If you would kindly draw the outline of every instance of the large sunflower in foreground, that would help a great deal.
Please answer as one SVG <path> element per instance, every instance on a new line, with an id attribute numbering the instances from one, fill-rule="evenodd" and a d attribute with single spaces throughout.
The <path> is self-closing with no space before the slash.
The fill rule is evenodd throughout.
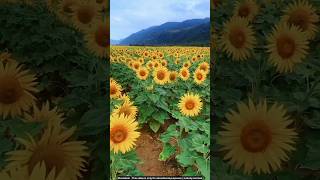
<path id="1" fill-rule="evenodd" d="M 308 42 L 306 34 L 302 32 L 295 26 L 290 26 L 285 23 L 281 23 L 275 27 L 272 34 L 268 39 L 267 51 L 270 53 L 269 62 L 275 66 L 276 66 L 278 72 L 291 72 L 295 64 L 302 62 L 303 58 L 305 58 L 307 54 Z"/>
<path id="2" fill-rule="evenodd" d="M 134 147 L 135 143 L 135 142 L 140 135 L 140 133 L 136 131 L 138 127 L 138 123 L 134 119 L 127 116 L 115 114 L 112 114 L 110 120 L 110 147 L 113 152 L 116 153 L 120 152 L 125 153 L 129 151 Z"/>
<path id="3" fill-rule="evenodd" d="M 16 63 L 8 63 L 5 65 L 2 63 L 0 63 L 0 114 L 4 119 L 8 116 L 14 117 L 22 114 L 26 110 L 34 104 L 35 104 L 35 97 L 31 94 L 39 91 L 36 88 L 37 82 L 35 82 L 36 78 L 35 75 L 31 74 L 28 70 L 22 70 L 22 66 L 20 66 Z"/>
<path id="4" fill-rule="evenodd" d="M 286 21 L 289 25 L 293 25 L 297 26 L 301 30 L 306 33 L 308 39 L 313 39 L 315 36 L 317 31 L 317 27 L 316 23 L 318 23 L 319 19 L 319 17 L 316 12 L 316 10 L 312 5 L 307 2 L 309 1 L 295 1 L 295 2 L 289 5 L 285 10 L 285 14 L 282 18 L 282 21 Z"/>
<path id="5" fill-rule="evenodd" d="M 252 21 L 258 13 L 259 8 L 257 4 L 254 0 L 247 0 L 243 1 L 238 1 L 234 10 L 234 16 L 236 16 L 247 19 L 248 21 Z"/>
<path id="6" fill-rule="evenodd" d="M 23 149 L 12 151 L 7 153 L 8 157 L 7 160 L 9 163 L 6 168 L 7 169 L 16 168 L 24 166 L 27 166 L 29 172 L 31 172 L 38 163 L 44 162 L 47 170 L 51 172 L 54 168 L 58 174 L 64 169 L 66 169 L 67 177 L 74 180 L 82 176 L 80 172 L 84 170 L 84 167 L 86 162 L 84 158 L 89 155 L 86 151 L 87 147 L 85 146 L 83 141 L 75 141 L 70 139 L 74 132 L 75 128 L 64 130 L 58 126 L 59 127 L 48 128 L 46 129 L 39 140 L 33 138 L 30 135 L 28 139 L 17 138 L 17 141 L 21 143 L 24 147 Z"/>
<path id="7" fill-rule="evenodd" d="M 110 78 L 110 97 L 111 99 L 120 97 L 122 89 L 121 85 L 117 83 L 114 79 Z"/>
<path id="8" fill-rule="evenodd" d="M 67 177 L 65 169 L 60 172 L 61 173 L 56 173 L 55 169 L 54 169 L 50 171 L 47 170 L 45 164 L 42 162 L 35 165 L 35 167 L 30 172 L 27 167 L 27 166 L 16 168 L 8 169 L 10 170 L 0 172 L 0 179 L 3 180 L 71 180 L 71 179 Z"/>
<path id="9" fill-rule="evenodd" d="M 168 72 L 167 68 L 163 67 L 157 67 L 159 68 L 155 68 L 153 72 L 153 78 L 155 82 L 156 83 L 162 85 L 166 84 L 168 81 L 169 76 L 169 72 Z"/>
<path id="10" fill-rule="evenodd" d="M 203 104 L 199 95 L 197 94 L 187 93 L 181 97 L 178 105 L 181 113 L 186 116 L 197 116 L 200 112 L 202 108 Z"/>
<path id="11" fill-rule="evenodd" d="M 271 171 L 275 171 L 281 168 L 281 161 L 288 161 L 289 158 L 287 153 L 296 149 L 294 146 L 297 134 L 293 129 L 288 127 L 293 121 L 286 116 L 286 111 L 282 106 L 275 104 L 268 108 L 266 101 L 260 103 L 256 105 L 249 99 L 249 104 L 239 103 L 238 108 L 239 112 L 232 111 L 225 115 L 229 122 L 223 124 L 224 131 L 219 132 L 220 137 L 217 142 L 222 145 L 222 150 L 227 152 L 224 159 L 230 161 L 228 162 L 238 169 L 242 168 L 247 175 L 253 172 L 259 173 L 270 173 Z"/>
<path id="12" fill-rule="evenodd" d="M 138 109 L 136 106 L 134 106 L 132 102 L 128 101 L 124 101 L 124 103 L 120 106 L 116 106 L 116 107 L 112 113 L 115 114 L 127 116 L 130 118 L 135 119 L 136 115 L 137 115 Z"/>
<path id="13" fill-rule="evenodd" d="M 222 36 L 220 41 L 223 49 L 225 51 L 230 55 L 236 60 L 244 60 L 250 57 L 250 51 L 253 49 L 256 42 L 256 40 L 254 36 L 254 32 L 246 19 L 238 17 L 232 17 L 228 22 L 224 24 L 224 28 Z"/>

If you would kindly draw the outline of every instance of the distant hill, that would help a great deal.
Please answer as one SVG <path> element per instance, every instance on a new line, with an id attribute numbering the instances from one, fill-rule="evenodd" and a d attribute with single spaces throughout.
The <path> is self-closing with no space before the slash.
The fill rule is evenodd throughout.
<path id="1" fill-rule="evenodd" d="M 188 20 L 181 22 L 168 22 L 158 26 L 154 26 L 140 31 L 133 34 L 124 39 L 119 43 L 122 45 L 196 45 L 209 46 L 210 38 L 210 18 L 205 18 L 203 19 L 194 19 Z"/>
<path id="2" fill-rule="evenodd" d="M 117 45 L 122 41 L 120 40 L 116 40 L 110 39 L 110 44 L 113 45 Z"/>

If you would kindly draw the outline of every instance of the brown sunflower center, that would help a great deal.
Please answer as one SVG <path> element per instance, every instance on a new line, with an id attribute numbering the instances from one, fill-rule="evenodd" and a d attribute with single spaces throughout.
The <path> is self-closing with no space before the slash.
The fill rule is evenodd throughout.
<path id="1" fill-rule="evenodd" d="M 176 75 L 174 74 L 170 74 L 169 78 L 170 78 L 171 81 L 174 81 L 176 79 Z"/>
<path id="2" fill-rule="evenodd" d="M 110 134 L 110 138 L 112 142 L 117 144 L 123 142 L 127 137 L 128 133 L 126 128 L 122 126 L 115 126 L 117 127 L 113 127 L 111 130 Z"/>
<path id="3" fill-rule="evenodd" d="M 143 70 L 140 71 L 140 76 L 145 76 L 146 74 L 147 73 Z"/>
<path id="4" fill-rule="evenodd" d="M 264 151 L 268 146 L 271 142 L 272 140 L 271 132 L 268 126 L 263 122 L 257 121 L 253 121 L 245 126 L 242 130 L 241 137 L 241 142 L 244 149 L 250 152 L 255 153 Z"/>
<path id="5" fill-rule="evenodd" d="M 55 168 L 57 173 L 59 173 L 65 166 L 65 158 L 66 154 L 64 153 L 62 145 L 55 144 L 51 143 L 53 144 L 48 144 L 37 147 L 34 151 L 28 163 L 28 169 L 30 173 L 31 173 L 34 167 L 39 163 L 44 161 L 46 166 L 47 172 L 49 172 L 54 168 Z"/>
<path id="6" fill-rule="evenodd" d="M 62 8 L 65 13 L 72 13 L 73 11 L 72 7 L 75 3 L 72 1 L 68 1 L 67 3 L 66 1 Z"/>
<path id="7" fill-rule="evenodd" d="M 250 13 L 250 7 L 249 9 L 248 5 L 244 5 L 240 7 L 238 11 L 238 15 L 241 17 L 248 17 Z"/>
<path id="8" fill-rule="evenodd" d="M 0 103 L 7 104 L 11 104 L 19 100 L 22 95 L 23 95 L 23 91 L 24 91 L 19 82 L 15 77 L 4 77 L 0 78 Z"/>
<path id="9" fill-rule="evenodd" d="M 185 71 L 186 70 L 182 71 L 182 76 L 186 77 L 187 76 L 187 72 Z"/>
<path id="10" fill-rule="evenodd" d="M 119 113 L 120 114 L 124 114 L 126 116 L 130 116 L 131 114 L 131 112 L 130 107 L 125 106 L 125 107 L 120 108 Z"/>
<path id="11" fill-rule="evenodd" d="M 245 33 L 240 29 L 239 28 L 235 28 L 231 30 L 229 36 L 230 43 L 235 47 L 237 48 L 241 48 L 245 45 L 246 39 Z"/>
<path id="12" fill-rule="evenodd" d="M 285 59 L 289 58 L 294 55 L 295 50 L 296 46 L 295 42 L 292 38 L 284 36 L 283 36 L 277 39 L 277 49 L 278 53 L 281 57 Z"/>
<path id="13" fill-rule="evenodd" d="M 111 86 L 110 89 L 110 94 L 112 95 L 116 94 L 117 90 L 116 86 Z"/>
<path id="14" fill-rule="evenodd" d="M 206 71 L 207 69 L 206 65 L 201 65 L 200 68 L 200 70 Z"/>
<path id="15" fill-rule="evenodd" d="M 109 28 L 108 30 L 107 26 L 102 25 L 96 30 L 95 35 L 95 40 L 97 44 L 101 47 L 106 48 L 109 44 Z"/>
<path id="16" fill-rule="evenodd" d="M 163 80 L 165 77 L 165 72 L 161 71 L 158 71 L 157 73 L 157 77 L 159 80 Z"/>
<path id="17" fill-rule="evenodd" d="M 292 13 L 291 14 L 288 20 L 288 22 L 290 25 L 294 25 L 299 27 L 300 28 L 304 31 L 308 28 L 309 22 L 309 15 L 308 11 L 307 11 L 300 9 L 298 10 L 297 10 Z"/>
<path id="18" fill-rule="evenodd" d="M 204 76 L 200 73 L 196 73 L 198 74 L 196 76 L 198 80 L 201 80 L 203 77 Z"/>
<path id="19" fill-rule="evenodd" d="M 185 106 L 187 110 L 190 110 L 194 109 L 195 105 L 195 102 L 192 100 L 188 100 L 187 102 L 186 100 Z"/>
<path id="20" fill-rule="evenodd" d="M 184 67 L 188 67 L 189 65 L 188 64 L 184 64 Z"/>
<path id="21" fill-rule="evenodd" d="M 137 69 L 139 68 L 139 64 L 134 64 L 134 68 Z"/>
<path id="22" fill-rule="evenodd" d="M 94 16 L 95 12 L 92 7 L 88 6 L 84 6 L 86 7 L 82 7 L 78 9 L 77 13 L 77 17 L 79 21 L 83 24 L 87 24 L 90 23 Z"/>

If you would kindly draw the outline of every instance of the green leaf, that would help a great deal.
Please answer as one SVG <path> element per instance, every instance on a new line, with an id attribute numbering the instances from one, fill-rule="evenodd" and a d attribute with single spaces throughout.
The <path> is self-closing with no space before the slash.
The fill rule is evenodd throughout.
<path id="1" fill-rule="evenodd" d="M 152 103 L 156 104 L 156 102 L 157 104 L 160 98 L 160 96 L 156 94 L 148 94 L 148 96 Z"/>
<path id="2" fill-rule="evenodd" d="M 156 133 L 159 129 L 161 125 L 159 122 L 153 120 L 149 122 L 149 127 Z"/>
<path id="3" fill-rule="evenodd" d="M 168 114 L 166 113 L 168 112 L 162 111 L 158 111 L 155 113 L 153 113 L 152 117 L 157 121 L 162 124 L 166 121 L 165 120 L 169 118 Z"/>
<path id="4" fill-rule="evenodd" d="M 304 167 L 310 168 L 314 170 L 319 170 L 320 168 L 320 155 L 319 151 L 320 143 L 320 135 L 316 132 L 314 132 L 312 131 L 307 134 L 307 142 L 306 144 L 308 151 L 306 155 L 306 157 L 303 163 L 302 163 Z"/>
<path id="5" fill-rule="evenodd" d="M 176 151 L 175 147 L 171 146 L 169 143 L 165 143 L 167 144 L 164 144 L 163 149 L 159 156 L 159 160 L 163 161 L 167 160 L 170 156 L 174 154 Z"/>
<path id="6" fill-rule="evenodd" d="M 183 175 L 184 176 L 197 176 L 198 175 L 197 172 L 192 169 L 192 167 L 188 167 L 186 171 Z"/>
<path id="7" fill-rule="evenodd" d="M 203 158 L 204 157 L 200 157 L 196 159 L 196 162 L 197 166 L 199 169 L 201 173 L 204 177 L 205 180 L 209 180 L 210 178 L 210 161 Z"/>
<path id="8" fill-rule="evenodd" d="M 174 124 L 171 125 L 167 128 L 166 133 L 165 131 L 162 135 L 161 133 L 160 140 L 164 143 L 168 143 L 171 139 L 171 138 L 175 137 L 176 139 L 179 135 L 179 132 L 177 130 L 177 126 Z"/>

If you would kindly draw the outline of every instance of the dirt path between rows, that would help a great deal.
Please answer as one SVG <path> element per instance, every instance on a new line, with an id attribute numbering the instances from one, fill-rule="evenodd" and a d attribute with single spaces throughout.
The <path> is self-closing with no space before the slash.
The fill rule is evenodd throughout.
<path id="1" fill-rule="evenodd" d="M 157 139 L 158 135 L 153 133 L 149 130 L 143 130 L 137 142 L 137 146 L 136 151 L 138 155 L 138 156 L 143 163 L 138 165 L 137 166 L 137 167 L 140 171 L 144 173 L 145 176 L 177 176 L 182 175 L 182 170 L 172 163 L 158 160 L 160 154 L 162 150 L 162 142 Z"/>

